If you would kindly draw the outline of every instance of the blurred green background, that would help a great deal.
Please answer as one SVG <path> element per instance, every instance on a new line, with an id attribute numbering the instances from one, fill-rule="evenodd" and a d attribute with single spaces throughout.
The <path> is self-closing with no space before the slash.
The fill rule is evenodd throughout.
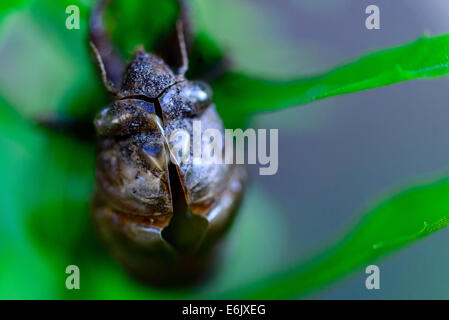
<path id="1" fill-rule="evenodd" d="M 2 169 L 0 191 L 0 298 L 73 299 L 134 299 L 195 298 L 239 297 L 239 287 L 264 278 L 298 261 L 303 261 L 334 241 L 359 219 L 367 206 L 409 183 L 447 174 L 449 160 L 449 132 L 447 125 L 448 79 L 411 82 L 317 102 L 305 107 L 258 115 L 252 118 L 251 127 L 280 128 L 279 171 L 275 176 L 257 176 L 257 168 L 251 168 L 253 178 L 241 211 L 229 235 L 222 265 L 212 279 L 202 287 L 173 291 L 145 287 L 129 276 L 108 254 L 96 237 L 89 218 L 89 201 L 94 184 L 94 145 L 36 127 L 28 120 L 41 112 L 57 112 L 80 118 L 92 117 L 108 100 L 90 56 L 87 41 L 87 23 L 92 1 L 23 0 L 0 4 L 0 164 Z M 449 23 L 441 13 L 449 7 L 444 1 L 400 1 L 382 4 L 382 29 L 374 32 L 364 29 L 364 8 L 374 1 L 341 0 L 338 4 L 325 1 L 194 0 L 193 20 L 196 29 L 222 48 L 233 61 L 235 71 L 272 79 L 285 79 L 321 72 L 368 51 L 412 40 L 426 32 L 439 33 L 449 31 Z M 308 297 L 328 298 L 449 298 L 447 268 L 449 260 L 445 246 L 449 239 L 448 230 L 443 230 L 381 263 L 381 291 L 366 291 L 364 284 L 365 275 L 361 269 L 348 281 Z M 151 51 L 160 35 L 169 29 L 175 15 L 174 7 L 168 1 L 115 1 L 108 14 L 107 25 L 123 54 L 128 57 L 137 44 L 143 43 Z M 81 273 L 81 289 L 70 291 L 65 288 L 65 267 L 72 264 L 79 265 Z M 65 8 L 72 3 L 79 6 L 82 20 L 80 30 L 67 30 Z M 213 49 L 208 48 L 206 54 L 214 55 Z"/>

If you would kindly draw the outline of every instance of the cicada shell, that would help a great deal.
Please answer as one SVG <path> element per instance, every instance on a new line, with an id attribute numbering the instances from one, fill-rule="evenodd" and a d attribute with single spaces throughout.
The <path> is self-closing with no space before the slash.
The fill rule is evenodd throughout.
<path id="1" fill-rule="evenodd" d="M 216 163 L 204 160 L 183 162 L 173 153 L 179 146 L 168 138 L 177 130 L 181 128 L 193 136 L 193 121 L 200 121 L 202 132 L 210 128 L 224 132 L 223 124 L 212 101 L 212 91 L 206 83 L 197 81 L 188 81 L 183 74 L 175 74 L 161 58 L 140 49 L 136 51 L 133 58 L 124 70 L 120 86 L 115 93 L 115 101 L 98 113 L 94 122 L 98 138 L 98 148 L 96 170 L 96 189 L 93 204 L 92 217 L 101 236 L 117 259 L 133 274 L 147 282 L 154 284 L 181 284 L 196 280 L 207 274 L 211 264 L 215 245 L 231 224 L 242 197 L 246 172 L 242 166 Z M 190 155 L 193 155 L 193 143 L 190 143 Z"/>

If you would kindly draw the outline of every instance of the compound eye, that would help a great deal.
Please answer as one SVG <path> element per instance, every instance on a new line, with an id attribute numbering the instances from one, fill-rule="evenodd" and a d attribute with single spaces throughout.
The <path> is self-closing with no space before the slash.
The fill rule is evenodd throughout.
<path id="1" fill-rule="evenodd" d="M 192 110 L 194 114 L 198 115 L 202 113 L 212 102 L 212 90 L 208 84 L 204 82 L 200 81 L 194 81 L 188 86 L 184 89 L 184 94 L 187 99 L 192 106 Z"/>

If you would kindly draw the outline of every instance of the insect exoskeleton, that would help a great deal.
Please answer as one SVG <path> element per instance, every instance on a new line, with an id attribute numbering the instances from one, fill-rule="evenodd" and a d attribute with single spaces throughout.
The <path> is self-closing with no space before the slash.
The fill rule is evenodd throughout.
<path id="1" fill-rule="evenodd" d="M 212 91 L 206 83 L 186 80 L 182 74 L 176 74 L 158 57 L 139 49 L 123 73 L 120 87 L 116 90 L 116 100 L 97 114 L 94 122 L 98 137 L 98 152 L 96 170 L 96 192 L 94 197 L 92 215 L 97 228 L 114 255 L 131 273 L 148 282 L 156 284 L 180 284 L 200 278 L 209 268 L 214 246 L 230 225 L 241 200 L 246 173 L 242 166 L 217 163 L 200 159 L 183 162 L 172 152 L 177 148 L 169 138 L 176 129 L 183 129 L 193 137 L 193 120 L 200 120 L 202 132 L 212 127 L 223 133 L 224 127 L 212 101 Z M 193 155 L 193 143 L 190 143 L 190 155 Z"/>

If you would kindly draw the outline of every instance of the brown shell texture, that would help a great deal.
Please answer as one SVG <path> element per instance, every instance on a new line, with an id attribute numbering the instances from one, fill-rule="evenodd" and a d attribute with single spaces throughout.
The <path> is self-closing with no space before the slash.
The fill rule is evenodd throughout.
<path id="1" fill-rule="evenodd" d="M 212 93 L 208 85 L 202 82 L 188 81 L 182 76 L 178 76 L 158 57 L 139 49 L 123 74 L 121 87 L 114 101 L 97 115 L 94 122 L 98 137 L 98 146 L 96 172 L 96 190 L 93 202 L 92 216 L 99 233 L 114 255 L 132 274 L 151 284 L 170 285 L 179 285 L 195 281 L 207 275 L 214 261 L 214 247 L 231 224 L 242 197 L 246 175 L 246 169 L 242 165 L 220 164 L 203 161 L 183 163 L 170 153 L 174 146 L 168 137 L 177 129 L 182 129 L 193 135 L 193 120 L 201 120 L 201 131 L 212 128 L 224 133 L 224 127 L 211 99 Z M 190 143 L 190 153 L 193 154 L 193 143 Z"/>

